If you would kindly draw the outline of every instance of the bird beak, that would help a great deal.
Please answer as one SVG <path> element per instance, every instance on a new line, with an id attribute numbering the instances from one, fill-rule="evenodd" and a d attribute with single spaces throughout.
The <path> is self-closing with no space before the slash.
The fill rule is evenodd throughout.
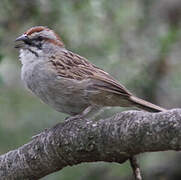
<path id="1" fill-rule="evenodd" d="M 17 48 L 23 48 L 25 45 L 25 41 L 26 43 L 29 39 L 27 35 L 24 34 L 20 36 L 15 40 L 15 42 L 19 41 L 23 41 L 20 43 L 15 45 L 14 47 Z"/>
<path id="2" fill-rule="evenodd" d="M 15 42 L 18 41 L 27 41 L 28 39 L 27 35 L 24 34 L 20 36 L 15 40 Z"/>

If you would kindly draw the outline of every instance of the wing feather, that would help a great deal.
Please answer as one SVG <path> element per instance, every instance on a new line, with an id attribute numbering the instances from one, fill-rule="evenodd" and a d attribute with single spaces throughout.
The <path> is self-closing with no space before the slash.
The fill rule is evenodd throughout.
<path id="1" fill-rule="evenodd" d="M 102 90 L 111 92 L 125 96 L 130 96 L 131 94 L 128 90 L 117 81 L 110 75 L 108 73 L 97 67 L 86 59 L 76 54 L 69 51 L 62 51 L 57 55 L 55 55 L 51 56 L 51 61 L 61 77 L 65 77 L 66 78 L 80 80 L 91 79 L 95 80 L 93 84 L 94 88 L 100 89 Z M 57 57 L 59 57 L 58 61 Z"/>

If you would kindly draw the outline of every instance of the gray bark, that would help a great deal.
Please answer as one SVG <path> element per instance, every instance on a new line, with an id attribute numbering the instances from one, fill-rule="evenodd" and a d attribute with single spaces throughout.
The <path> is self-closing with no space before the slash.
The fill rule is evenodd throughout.
<path id="1" fill-rule="evenodd" d="M 35 180 L 53 172 L 60 170 L 65 167 L 75 165 L 84 162 L 90 162 L 101 161 L 122 163 L 129 159 L 131 156 L 146 152 L 173 150 L 181 150 L 181 109 L 175 109 L 164 112 L 158 113 L 150 113 L 142 111 L 128 111 L 119 113 L 107 119 L 101 119 L 98 121 L 93 121 L 86 119 L 76 119 L 57 124 L 57 125 L 43 132 L 34 138 L 28 143 L 17 149 L 0 156 L 0 174 L 1 180 L 22 180 L 31 179 Z"/>

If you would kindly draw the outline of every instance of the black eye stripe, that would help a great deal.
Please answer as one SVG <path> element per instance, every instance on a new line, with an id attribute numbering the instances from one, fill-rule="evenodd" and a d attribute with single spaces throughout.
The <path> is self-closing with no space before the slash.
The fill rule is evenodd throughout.
<path id="1" fill-rule="evenodd" d="M 36 39 L 40 41 L 42 41 L 44 38 L 42 36 L 38 36 Z"/>
<path id="2" fill-rule="evenodd" d="M 42 41 L 44 38 L 41 36 L 39 36 L 32 39 L 33 40 L 38 41 Z"/>
<path id="3" fill-rule="evenodd" d="M 26 41 L 23 41 L 30 46 L 35 47 L 39 48 L 37 49 L 42 49 L 42 40 L 43 40 L 45 39 L 41 36 L 38 36 L 30 39 L 29 37 Z"/>
<path id="4" fill-rule="evenodd" d="M 24 40 L 25 43 L 31 45 L 32 43 L 31 39 L 27 38 L 28 39 Z"/>

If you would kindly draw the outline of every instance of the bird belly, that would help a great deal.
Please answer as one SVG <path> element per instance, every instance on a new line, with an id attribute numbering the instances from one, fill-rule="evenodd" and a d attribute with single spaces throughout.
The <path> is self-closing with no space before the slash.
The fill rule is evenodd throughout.
<path id="1" fill-rule="evenodd" d="M 28 89 L 29 89 L 36 95 L 45 103 L 49 105 L 59 112 L 68 113 L 66 114 L 74 115 L 79 114 L 90 105 L 88 97 L 85 90 L 81 85 L 81 84 L 74 80 L 69 80 L 69 79 L 58 76 L 53 71 L 48 69 L 47 67 L 42 67 L 45 65 L 36 64 L 31 67 L 31 70 L 25 70 L 21 71 L 24 73 L 22 76 L 25 83 Z"/>

